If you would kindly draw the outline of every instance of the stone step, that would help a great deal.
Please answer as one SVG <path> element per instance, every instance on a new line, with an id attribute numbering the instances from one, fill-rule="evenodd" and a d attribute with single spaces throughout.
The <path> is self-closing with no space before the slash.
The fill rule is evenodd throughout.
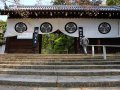
<path id="1" fill-rule="evenodd" d="M 71 56 L 76 56 L 74 57 L 79 56 L 83 56 L 81 57 L 87 56 L 91 56 L 93 54 L 86 54 L 88 55 L 82 54 L 0 54 L 0 56 L 9 56 L 7 57 L 12 56 L 22 57 L 20 56 L 24 57 L 35 56 L 43 57 L 47 56 L 45 57 L 56 56 L 66 56 L 64 57 L 68 56 L 70 57 Z M 106 55 L 110 57 L 113 56 L 120 56 L 119 52 L 118 54 L 116 53 L 112 54 L 108 54 Z M 103 54 L 95 54 L 95 56 L 101 56 Z"/>
<path id="2" fill-rule="evenodd" d="M 103 58 L 8 58 L 6 59 L 1 59 L 0 61 L 5 60 L 10 61 L 14 60 L 13 61 L 17 60 L 15 61 L 21 61 L 19 60 L 24 61 L 29 61 L 27 60 L 31 61 L 34 60 L 38 61 L 42 60 L 46 61 L 51 60 L 55 61 L 58 60 L 63 61 L 67 60 L 65 61 L 76 60 L 76 61 L 83 60 L 94 60 L 92 61 L 97 60 L 103 60 Z M 110 60 L 120 60 L 120 59 L 107 59 Z"/>
<path id="3" fill-rule="evenodd" d="M 120 64 L 120 60 L 118 61 L 108 61 L 104 60 L 106 61 L 88 61 L 90 62 L 86 61 L 72 61 L 68 62 L 62 61 L 64 62 L 60 61 L 0 61 L 0 65 L 3 64 L 29 64 L 32 65 L 30 64 L 35 65 L 105 65 L 112 64 L 113 65 L 114 64 L 119 65 Z"/>
<path id="4" fill-rule="evenodd" d="M 50 57 L 5 57 L 5 59 L 23 59 L 24 58 L 29 59 L 33 58 L 31 59 L 61 59 L 59 58 L 65 59 L 63 58 L 68 59 L 68 58 L 71 59 L 73 58 L 78 59 L 84 58 L 87 59 L 87 58 L 90 59 L 88 58 L 94 59 L 94 57 L 90 56 L 92 57 L 66 57 L 60 56 L 56 57 L 52 56 Z M 103 58 L 101 57 L 95 57 L 99 59 L 99 58 Z"/>
<path id="5" fill-rule="evenodd" d="M 43 57 L 36 57 L 38 56 L 35 57 L 23 57 L 29 59 L 31 58 L 40 59 L 38 58 L 44 59 L 45 57 L 45 59 L 49 58 L 47 59 L 52 58 L 56 58 L 54 59 L 59 58 L 67 58 L 65 59 L 70 58 L 74 58 L 78 59 L 76 58 L 83 59 L 81 58 L 88 59 L 102 59 L 103 57 L 103 55 L 99 56 L 94 56 L 96 57 L 90 56 L 76 56 L 78 57 L 72 56 L 73 57 L 65 56 L 67 57 L 59 56 L 57 58 L 57 56 Z M 114 59 L 120 59 L 120 56 L 109 56 L 111 57 L 107 56 L 108 59 L 112 58 L 112 59 L 116 58 Z M 15 58 L 19 59 L 24 58 L 22 57 L 12 57 L 10 58 Z"/>
<path id="6" fill-rule="evenodd" d="M 85 58 L 79 59 L 81 58 L 75 59 L 77 58 L 70 58 L 72 59 L 68 58 L 64 59 L 66 58 L 57 58 L 56 60 L 56 58 L 42 59 L 36 59 L 30 58 L 32 59 L 21 58 L 23 59 L 1 59 L 0 61 L 6 61 L 4 60 L 9 61 L 106 61 L 103 59 L 104 58 L 98 59 L 97 58 L 91 59 L 92 58 L 84 59 Z M 110 59 L 105 60 L 108 61 L 120 61 L 120 58 L 116 59 L 114 58 L 113 60 L 112 58 Z"/>
<path id="7" fill-rule="evenodd" d="M 50 59 L 39 59 L 41 58 L 37 59 L 34 58 L 32 59 L 33 58 L 29 59 L 24 58 L 20 59 L 12 59 L 8 58 L 10 59 L 1 59 L 0 62 L 3 61 L 57 61 L 66 62 L 70 62 L 77 61 L 75 62 L 80 61 L 89 61 L 87 62 L 92 61 L 90 62 L 94 61 L 92 62 L 97 61 L 120 61 L 120 59 L 106 59 L 108 60 L 100 59 L 95 59 L 97 58 L 91 59 L 86 59 L 82 58 L 82 59 L 77 58 L 79 59 L 73 58 L 69 59 L 71 58 L 59 58 L 55 59 L 51 58 L 52 59 L 48 58 Z"/>
<path id="8" fill-rule="evenodd" d="M 32 56 L 36 57 L 34 56 L 44 57 L 57 56 L 55 57 L 61 56 L 65 57 L 68 56 L 69 57 L 74 56 L 72 57 L 76 56 L 75 57 L 80 56 L 84 57 L 93 55 L 91 54 L 93 53 L 89 54 L 85 55 L 86 54 L 14 54 L 16 53 L 12 54 L 8 53 L 10 54 L 0 54 L 0 56 L 11 56 L 16 57 L 14 56 L 18 57 L 22 57 L 20 56 L 25 57 L 30 57 L 28 56 L 34 57 Z M 116 56 L 120 57 L 120 54 L 118 53 L 119 54 L 115 53 L 113 54 L 107 54 L 108 57 L 115 56 Z M 100 54 L 95 54 L 95 56 L 99 56 L 104 55 L 102 53 Z"/>
<path id="9" fill-rule="evenodd" d="M 97 55 L 94 57 L 92 57 L 89 53 L 87 56 L 83 55 L 70 54 L 54 55 L 26 54 L 7 54 L 0 56 L 0 85 L 4 85 L 21 86 L 28 86 L 47 87 L 115 87 L 120 86 L 120 55 L 116 56 L 110 55 L 107 56 L 107 60 L 103 60 L 103 58 L 101 55 Z"/>
<path id="10" fill-rule="evenodd" d="M 103 56 L 95 57 L 89 56 L 83 57 L 81 56 L 77 57 L 73 56 L 75 57 L 67 56 L 65 57 L 61 56 L 55 57 L 57 56 L 43 57 L 37 57 L 39 56 L 34 57 L 28 56 L 30 57 L 21 57 L 23 56 L 19 57 L 14 56 L 16 57 L 9 57 L 5 56 L 7 57 L 2 58 L 0 61 L 5 60 L 19 60 L 17 61 L 22 60 L 20 61 L 25 60 L 23 61 L 28 60 L 103 60 Z M 107 60 L 120 60 L 120 57 L 116 56 L 118 57 L 107 57 Z"/>
<path id="11" fill-rule="evenodd" d="M 120 76 L 92 76 L 88 77 L 82 76 L 46 76 L 26 75 L 28 76 L 24 75 L 12 75 L 4 74 L 0 74 L 0 85 L 9 85 L 18 86 L 16 85 L 21 86 L 32 86 L 47 87 L 110 87 L 108 86 L 113 87 L 115 87 L 120 86 Z"/>
<path id="12" fill-rule="evenodd" d="M 22 75 L 42 75 L 47 76 L 45 75 L 49 76 L 47 75 L 52 76 L 56 76 L 54 75 L 61 76 L 101 76 L 110 75 L 108 76 L 113 75 L 120 75 L 120 70 L 114 69 L 92 69 L 94 70 L 88 69 L 84 69 L 86 70 L 80 69 L 39 69 L 41 70 L 37 69 L 38 70 L 34 69 L 16 69 L 4 68 L 0 68 L 0 74 L 7 74 Z"/>
<path id="13" fill-rule="evenodd" d="M 54 55 L 48 55 L 50 54 L 46 55 L 43 55 L 37 54 L 38 55 L 34 54 L 30 55 L 32 54 L 25 55 L 27 54 L 23 55 L 25 54 L 21 55 L 22 54 L 18 55 L 14 54 L 12 55 L 6 54 L 8 55 L 4 55 L 0 57 L 11 58 L 21 58 L 19 59 L 24 58 L 54 58 L 52 57 L 57 58 L 61 58 L 59 57 L 64 58 L 94 58 L 95 57 L 96 58 L 100 58 L 102 55 L 103 54 L 99 55 L 95 55 L 94 57 L 90 54 L 91 55 L 83 55 L 77 54 L 79 55 L 71 54 L 64 54 L 60 55 L 62 54 L 56 55 L 52 54 Z M 107 57 L 116 57 L 114 56 L 108 56 L 107 54 Z M 120 57 L 119 55 L 118 57 Z"/>
<path id="14" fill-rule="evenodd" d="M 93 57 L 90 55 L 84 56 L 86 55 L 81 56 L 83 55 L 78 55 L 72 54 L 74 55 L 70 54 L 65 55 L 67 54 L 63 55 L 65 54 L 61 55 L 38 55 L 40 54 L 36 55 L 31 54 L 29 55 L 28 53 L 26 57 L 26 53 L 24 56 L 24 54 L 16 55 L 17 54 L 13 55 L 15 54 L 11 55 L 7 54 L 8 55 L 2 56 L 2 59 L 0 60 L 19 60 L 17 61 L 21 60 L 25 60 L 23 61 L 28 60 L 87 60 L 85 59 L 90 60 L 103 60 L 103 56 L 101 55 L 100 55 Z M 114 59 L 119 60 L 120 60 L 120 56 L 119 55 L 115 56 L 117 55 L 110 55 L 112 56 L 107 56 L 107 60 L 116 60 Z"/>
<path id="15" fill-rule="evenodd" d="M 23 64 L 25 65 L 15 64 L 0 64 L 0 68 L 10 68 L 23 69 L 120 69 L 120 65 L 27 65 Z"/>
<path id="16" fill-rule="evenodd" d="M 0 56 L 9 56 L 7 57 L 12 56 L 22 57 L 20 56 L 24 57 L 35 56 L 43 57 L 47 56 L 45 57 L 56 56 L 65 56 L 63 57 L 70 56 L 68 57 L 72 56 L 76 56 L 74 57 L 79 56 L 86 56 L 87 55 L 84 54 L 14 54 L 16 53 L 12 54 L 8 53 L 10 54 L 0 54 Z M 111 56 L 116 56 L 114 55 L 120 56 L 119 54 L 108 54 Z M 94 56 L 100 56 L 102 54 L 97 54 Z M 88 57 L 89 56 L 91 56 L 91 54 L 87 54 Z"/>
<path id="17" fill-rule="evenodd" d="M 99 59 L 95 58 L 94 59 L 90 58 L 87 59 L 83 58 L 82 59 L 78 58 L 56 58 L 42 59 L 37 59 L 33 58 L 27 59 L 23 58 L 21 59 L 1 59 L 0 61 L 5 61 L 3 60 L 10 61 L 21 61 L 19 60 L 24 61 L 32 61 L 36 60 L 37 61 L 42 61 L 40 60 L 45 61 L 50 61 L 48 60 L 54 61 L 58 60 L 59 61 L 85 61 L 83 60 L 88 61 L 99 61 L 103 60 L 101 61 L 105 60 L 103 58 Z M 120 58 L 116 59 L 116 58 L 111 59 L 113 58 L 109 59 L 107 58 L 108 61 L 111 61 L 120 60 Z"/>
<path id="18" fill-rule="evenodd" d="M 37 87 L 34 87 L 30 86 L 32 87 L 26 86 L 18 86 L 4 85 L 0 85 L 0 90 L 22 90 L 20 89 L 25 90 L 120 90 L 120 87 L 76 87 L 78 88 L 70 87 L 71 88 L 67 87 L 68 88 L 64 87 L 39 87 L 35 86 Z"/>

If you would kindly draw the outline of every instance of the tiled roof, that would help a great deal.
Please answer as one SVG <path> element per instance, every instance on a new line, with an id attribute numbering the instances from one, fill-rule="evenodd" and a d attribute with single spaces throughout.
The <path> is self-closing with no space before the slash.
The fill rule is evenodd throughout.
<path id="1" fill-rule="evenodd" d="M 7 9 L 1 9 L 0 11 L 0 15 L 8 15 L 10 19 L 11 18 L 24 18 L 22 17 L 29 18 L 107 18 L 116 19 L 120 19 L 120 7 L 118 6 L 87 6 L 71 5 L 54 5 L 56 6 L 52 5 L 54 6 L 16 6 L 18 7 L 14 6 L 10 7 Z"/>
<path id="2" fill-rule="evenodd" d="M 94 10 L 107 11 L 120 11 L 120 7 L 118 6 L 87 6 L 73 5 L 55 5 L 51 6 L 20 6 L 14 7 L 16 6 L 10 6 L 8 10 L 22 10 L 20 9 L 25 10 Z"/>

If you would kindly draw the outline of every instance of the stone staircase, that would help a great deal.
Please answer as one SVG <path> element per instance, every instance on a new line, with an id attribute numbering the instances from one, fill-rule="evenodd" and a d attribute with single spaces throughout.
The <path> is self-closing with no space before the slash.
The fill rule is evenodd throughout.
<path id="1" fill-rule="evenodd" d="M 2 54 L 4 55 L 0 55 L 0 85 L 4 85 L 21 86 L 30 86 L 35 87 L 33 86 L 42 87 L 120 87 L 120 55 L 114 56 L 116 55 L 109 55 L 107 58 L 107 60 L 103 60 L 101 56 L 97 55 L 94 58 L 90 55 L 71 54 L 56 54 L 48 55 L 28 54 Z"/>

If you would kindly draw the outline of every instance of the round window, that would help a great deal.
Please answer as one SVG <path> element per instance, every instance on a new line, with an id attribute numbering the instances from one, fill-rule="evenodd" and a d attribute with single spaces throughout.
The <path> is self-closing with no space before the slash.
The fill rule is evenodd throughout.
<path id="1" fill-rule="evenodd" d="M 74 22 L 70 22 L 65 25 L 65 29 L 68 33 L 72 33 L 76 32 L 77 28 L 77 26 Z"/>
<path id="2" fill-rule="evenodd" d="M 40 27 L 41 32 L 44 33 L 48 33 L 52 31 L 52 25 L 50 23 L 46 22 L 44 23 L 42 23 Z"/>
<path id="3" fill-rule="evenodd" d="M 106 34 L 110 32 L 111 28 L 110 24 L 105 22 L 104 22 L 100 24 L 98 28 L 99 32 L 103 34 Z"/>
<path id="4" fill-rule="evenodd" d="M 25 23 L 21 22 L 20 22 L 16 24 L 15 27 L 15 31 L 19 33 L 22 33 L 27 30 L 27 27 Z"/>

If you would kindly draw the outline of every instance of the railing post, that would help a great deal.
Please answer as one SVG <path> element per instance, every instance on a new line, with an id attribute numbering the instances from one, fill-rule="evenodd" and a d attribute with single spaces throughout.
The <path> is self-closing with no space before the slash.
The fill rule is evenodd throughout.
<path id="1" fill-rule="evenodd" d="M 94 58 L 95 54 L 94 49 L 94 45 L 92 45 L 92 55 Z"/>
<path id="2" fill-rule="evenodd" d="M 103 57 L 105 61 L 106 59 L 106 46 L 103 46 Z"/>

